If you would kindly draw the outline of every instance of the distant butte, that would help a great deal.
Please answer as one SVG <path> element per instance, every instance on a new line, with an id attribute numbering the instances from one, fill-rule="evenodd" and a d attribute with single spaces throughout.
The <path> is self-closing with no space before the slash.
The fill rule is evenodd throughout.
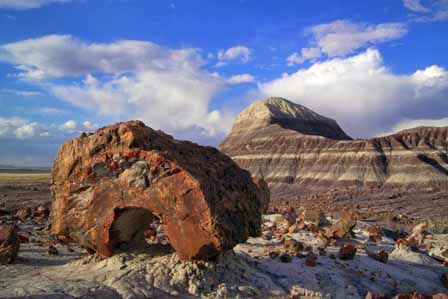
<path id="1" fill-rule="evenodd" d="M 230 133 L 218 148 L 233 159 L 241 167 L 250 171 L 253 176 L 262 178 L 268 182 L 271 192 L 272 204 L 277 199 L 296 199 L 305 194 L 328 192 L 337 189 L 355 188 L 359 194 L 359 189 L 372 193 L 370 188 L 379 188 L 383 191 L 404 188 L 400 191 L 429 189 L 448 189 L 448 127 L 422 127 L 406 130 L 387 136 L 368 139 L 351 139 L 334 120 L 325 117 L 305 107 L 282 98 L 269 98 L 254 103 L 239 114 Z M 346 204 L 350 202 L 348 192 L 344 192 L 347 198 Z M 371 195 L 365 196 L 361 194 L 359 198 L 367 198 Z M 435 211 L 437 207 L 430 207 Z M 387 194 L 396 197 L 399 195 Z"/>

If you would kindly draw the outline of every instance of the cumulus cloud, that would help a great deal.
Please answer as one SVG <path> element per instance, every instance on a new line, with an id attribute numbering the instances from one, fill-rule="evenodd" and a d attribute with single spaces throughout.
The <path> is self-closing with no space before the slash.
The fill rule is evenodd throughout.
<path id="1" fill-rule="evenodd" d="M 21 140 L 42 137 L 50 137 L 57 136 L 63 138 L 73 135 L 66 135 L 66 133 L 80 133 L 84 131 L 91 131 L 97 128 L 99 126 L 89 121 L 84 121 L 82 126 L 73 120 L 69 120 L 64 123 L 57 125 L 59 124 L 46 125 L 41 123 L 29 121 L 29 120 L 19 117 L 8 117 L 10 118 L 0 117 L 0 139 L 4 140 L 7 139 L 19 139 Z"/>
<path id="2" fill-rule="evenodd" d="M 384 136 L 388 135 L 404 130 L 412 128 L 429 126 L 432 127 L 443 127 L 448 126 L 448 117 L 444 117 L 446 118 L 434 119 L 404 119 L 400 121 L 394 126 L 392 128 L 390 131 L 385 133 L 379 134 L 379 136 Z"/>
<path id="3" fill-rule="evenodd" d="M 247 63 L 251 58 L 251 54 L 252 50 L 250 48 L 243 46 L 239 45 L 241 46 L 236 46 L 229 48 L 226 50 L 222 50 L 218 51 L 217 56 L 217 57 L 219 61 L 216 66 L 221 66 L 226 65 L 229 61 L 238 60 L 244 63 Z"/>
<path id="4" fill-rule="evenodd" d="M 369 49 L 364 52 L 347 58 L 337 58 L 314 64 L 308 68 L 301 69 L 291 74 L 285 74 L 280 78 L 258 85 L 263 95 L 285 97 L 325 115 L 335 118 L 349 133 L 356 137 L 369 136 L 389 131 L 403 117 L 414 118 L 417 110 L 419 114 L 418 119 L 435 112 L 444 113 L 448 108 L 448 72 L 444 68 L 434 65 L 407 75 L 398 75 L 391 72 L 384 64 L 380 52 L 374 49 Z"/>
<path id="5" fill-rule="evenodd" d="M 205 62 L 198 49 L 168 49 L 147 41 L 124 40 L 106 44 L 93 43 L 89 44 L 67 35 L 52 35 L 21 41 L 0 46 L 0 60 L 13 64 L 18 70 L 17 76 L 34 82 L 49 81 L 44 85 L 50 93 L 78 107 L 114 117 L 118 120 L 133 119 L 141 119 L 154 128 L 163 129 L 171 133 L 181 133 L 192 129 L 199 134 L 217 135 L 225 133 L 230 124 L 225 122 L 230 121 L 219 110 L 210 111 L 208 107 L 213 96 L 227 83 L 226 79 L 214 73 L 204 70 Z M 221 59 L 226 61 L 234 59 L 249 60 L 249 50 L 244 47 L 236 47 L 221 53 Z M 54 83 L 53 78 L 65 78 L 76 77 L 75 83 Z M 83 80 L 79 81 L 80 76 Z"/>
<path id="6" fill-rule="evenodd" d="M 68 120 L 59 127 L 60 129 L 61 130 L 71 132 L 75 131 L 78 125 L 76 121 L 72 120 Z"/>
<path id="7" fill-rule="evenodd" d="M 21 9 L 28 9 L 37 8 L 53 3 L 59 3 L 68 2 L 71 0 L 0 0 L 0 8 Z"/>
<path id="8" fill-rule="evenodd" d="M 383 23 L 375 25 L 360 23 L 356 23 L 346 20 L 338 20 L 333 22 L 314 26 L 308 30 L 312 37 L 310 43 L 313 47 L 303 48 L 300 55 L 296 52 L 290 55 L 287 59 L 288 65 L 299 64 L 307 60 L 317 58 L 323 55 L 330 57 L 345 56 L 352 53 L 358 49 L 385 42 L 399 38 L 406 34 L 407 30 L 405 25 L 401 23 Z"/>
<path id="9" fill-rule="evenodd" d="M 233 85 L 236 84 L 247 83 L 254 82 L 255 80 L 255 78 L 250 74 L 240 74 L 232 76 L 229 78 L 227 80 L 228 83 Z"/>
<path id="10" fill-rule="evenodd" d="M 295 64 L 300 64 L 308 60 L 311 60 L 320 57 L 322 54 L 320 48 L 304 48 L 301 50 L 301 54 L 295 52 L 289 56 L 288 55 L 287 60 L 288 66 L 291 66 Z"/>
<path id="11" fill-rule="evenodd" d="M 83 75 L 98 72 L 113 74 L 148 70 L 167 71 L 180 68 L 189 69 L 194 69 L 202 64 L 202 60 L 196 49 L 169 50 L 147 41 L 124 40 L 108 44 L 95 43 L 87 44 L 69 35 L 49 35 L 39 38 L 29 39 L 0 46 L 0 61 L 14 64 L 19 71 L 18 77 L 37 80 L 41 79 Z"/>

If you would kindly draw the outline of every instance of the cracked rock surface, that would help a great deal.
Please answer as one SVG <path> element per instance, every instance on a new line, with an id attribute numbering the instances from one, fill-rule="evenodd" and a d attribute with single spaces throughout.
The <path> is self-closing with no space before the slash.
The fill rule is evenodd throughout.
<path id="1" fill-rule="evenodd" d="M 261 215 L 262 209 L 267 205 L 265 192 L 269 192 L 267 188 L 258 188 L 247 171 L 240 168 L 228 157 L 212 147 L 205 147 L 186 141 L 179 141 L 160 131 L 153 130 L 139 121 L 123 122 L 99 129 L 95 134 L 84 134 L 62 145 L 52 166 L 52 231 L 55 235 L 68 237 L 76 241 L 82 246 L 103 256 L 112 256 L 125 242 L 135 246 L 144 241 L 143 233 L 153 217 L 159 218 L 171 245 L 182 259 L 207 259 L 232 248 L 237 244 L 246 241 L 248 237 L 260 235 Z"/>

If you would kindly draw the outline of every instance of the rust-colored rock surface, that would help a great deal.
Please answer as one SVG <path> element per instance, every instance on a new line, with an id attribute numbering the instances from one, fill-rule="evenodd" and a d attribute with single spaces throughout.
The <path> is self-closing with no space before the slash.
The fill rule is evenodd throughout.
<path id="1" fill-rule="evenodd" d="M 20 241 L 17 232 L 17 227 L 14 225 L 0 225 L 0 264 L 7 264 L 15 262 L 17 257 L 20 246 Z"/>
<path id="2" fill-rule="evenodd" d="M 250 236 L 258 236 L 261 231 L 261 213 L 260 192 L 247 171 L 241 169 L 228 157 L 212 147 L 205 147 L 186 141 L 178 141 L 160 131 L 153 130 L 139 121 L 131 121 L 101 128 L 94 134 L 84 134 L 62 145 L 52 167 L 52 232 L 57 235 L 64 235 L 77 241 L 83 246 L 103 256 L 111 256 L 121 245 L 138 243 L 144 240 L 144 232 L 155 216 L 159 218 L 172 246 L 182 259 L 207 259 L 244 241 Z"/>

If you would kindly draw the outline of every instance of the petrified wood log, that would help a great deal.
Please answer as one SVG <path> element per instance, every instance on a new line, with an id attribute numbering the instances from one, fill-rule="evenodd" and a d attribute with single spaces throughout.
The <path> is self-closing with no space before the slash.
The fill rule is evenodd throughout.
<path id="1" fill-rule="evenodd" d="M 77 241 L 83 246 L 103 256 L 112 256 L 122 243 L 132 243 L 144 240 L 144 231 L 154 216 L 159 217 L 171 245 L 182 259 L 207 259 L 244 241 L 250 236 L 260 235 L 261 215 L 260 191 L 247 171 L 241 169 L 228 157 L 212 147 L 205 147 L 186 141 L 178 141 L 160 131 L 155 131 L 139 121 L 131 121 L 101 128 L 94 134 L 84 134 L 62 145 L 52 166 L 52 232 L 57 235 L 69 237 Z"/>

